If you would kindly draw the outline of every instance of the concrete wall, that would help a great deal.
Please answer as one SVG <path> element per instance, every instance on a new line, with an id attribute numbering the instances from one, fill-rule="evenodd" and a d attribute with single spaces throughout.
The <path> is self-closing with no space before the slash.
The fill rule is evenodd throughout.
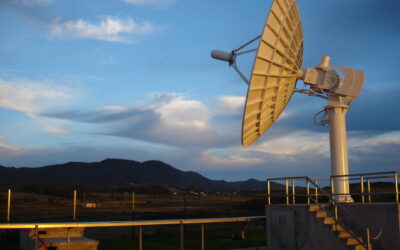
<path id="1" fill-rule="evenodd" d="M 352 249 L 345 245 L 345 241 L 337 238 L 336 234 L 332 232 L 330 227 L 322 223 L 322 220 L 315 217 L 315 213 L 309 213 L 307 205 L 273 205 L 266 206 L 267 240 L 267 249 L 272 250 L 307 250 L 320 249 L 329 250 Z M 392 203 L 374 204 L 350 204 L 346 205 L 346 209 L 348 210 L 367 226 L 371 228 L 372 237 L 383 230 L 381 237 L 377 240 L 373 241 L 374 246 L 374 250 L 387 250 L 400 249 L 400 223 L 399 208 L 398 204 Z M 339 211 L 340 215 L 346 217 L 344 212 Z M 350 223 L 350 218 L 343 218 Z"/>
<path id="2" fill-rule="evenodd" d="M 288 206 L 284 205 L 273 205 L 271 206 L 266 206 L 267 236 L 267 249 L 272 250 L 318 250 L 322 249 L 327 250 L 332 250 L 349 249 L 342 240 L 338 239 L 328 226 L 324 225 L 320 220 L 316 218 L 314 213 L 308 212 L 308 206 L 304 205 L 292 205 Z"/>
<path id="3" fill-rule="evenodd" d="M 352 204 L 346 205 L 346 209 L 356 216 L 363 224 L 371 229 L 371 236 L 373 237 L 382 231 L 381 236 L 376 240 L 371 240 L 374 245 L 374 250 L 400 249 L 400 223 L 399 204 L 395 203 L 372 203 L 370 204 L 366 203 L 364 204 Z M 346 218 L 346 213 L 342 212 L 341 214 L 345 220 L 351 222 L 351 218 Z M 340 215 L 340 209 L 339 212 Z"/>

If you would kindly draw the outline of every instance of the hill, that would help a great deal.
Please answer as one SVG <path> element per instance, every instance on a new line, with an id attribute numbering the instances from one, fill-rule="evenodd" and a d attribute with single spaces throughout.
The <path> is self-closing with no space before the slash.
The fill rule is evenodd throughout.
<path id="1" fill-rule="evenodd" d="M 182 171 L 167 164 L 161 161 L 151 161 L 139 162 L 131 160 L 115 159 L 106 159 L 99 162 L 86 163 L 82 162 L 70 162 L 63 164 L 32 168 L 26 167 L 17 168 L 0 166 L 0 183 L 3 185 L 40 184 L 58 184 L 96 186 L 106 186 L 123 187 L 137 185 L 151 184 L 191 188 L 208 191 L 240 191 L 252 189 L 265 189 L 265 182 L 252 179 L 245 181 L 229 182 L 222 180 L 212 180 L 192 171 Z"/>

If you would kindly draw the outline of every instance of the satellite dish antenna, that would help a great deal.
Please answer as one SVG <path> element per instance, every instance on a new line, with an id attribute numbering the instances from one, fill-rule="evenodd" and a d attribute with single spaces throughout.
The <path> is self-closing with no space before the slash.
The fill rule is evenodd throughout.
<path id="1" fill-rule="evenodd" d="M 348 175 L 348 164 L 345 115 L 352 102 L 361 92 L 364 82 L 364 72 L 346 67 L 330 65 L 330 58 L 326 56 L 322 57 L 320 64 L 315 68 L 301 69 L 303 54 L 303 36 L 301 20 L 296 0 L 273 0 L 272 4 L 261 35 L 256 37 L 237 49 L 233 50 L 229 53 L 217 50 L 211 51 L 211 56 L 216 59 L 228 62 L 248 85 L 248 89 L 242 125 L 242 145 L 247 148 L 260 137 L 278 118 L 287 105 L 293 93 L 297 92 L 326 99 L 328 104 L 314 117 L 314 121 L 318 114 L 324 113 L 323 119 L 316 123 L 320 125 L 329 124 L 331 159 L 331 175 Z M 334 199 L 338 202 L 354 202 L 349 193 L 349 179 L 345 177 L 335 178 L 333 183 Z M 256 51 L 256 55 L 250 79 L 249 81 L 236 65 L 236 60 L 239 55 Z M 296 83 L 301 79 L 308 88 L 297 90 Z M 257 40 L 259 41 L 256 49 L 242 50 Z"/>

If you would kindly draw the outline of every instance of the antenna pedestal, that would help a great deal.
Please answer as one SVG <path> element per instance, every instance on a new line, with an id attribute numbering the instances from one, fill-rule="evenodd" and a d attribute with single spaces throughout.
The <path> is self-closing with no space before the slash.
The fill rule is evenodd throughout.
<path id="1" fill-rule="evenodd" d="M 331 176 L 345 175 L 349 175 L 348 164 L 347 139 L 346 136 L 346 121 L 345 116 L 348 109 L 348 105 L 343 104 L 340 99 L 340 97 L 335 96 L 333 97 L 329 97 L 329 101 L 325 109 L 328 115 L 330 141 L 331 161 Z M 336 202 L 343 203 L 350 203 L 354 201 L 350 195 L 349 181 L 349 177 L 335 177 L 332 182 L 333 184 L 333 198 Z"/>

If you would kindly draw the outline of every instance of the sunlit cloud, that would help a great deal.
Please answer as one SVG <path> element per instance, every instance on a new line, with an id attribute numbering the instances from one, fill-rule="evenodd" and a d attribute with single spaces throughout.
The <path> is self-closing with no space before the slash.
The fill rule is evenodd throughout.
<path id="1" fill-rule="evenodd" d="M 328 133 L 323 133 L 307 131 L 301 131 L 289 132 L 274 138 L 262 142 L 249 147 L 248 150 L 276 155 L 289 155 L 312 154 L 329 155 L 329 137 Z"/>
<path id="2" fill-rule="evenodd" d="M 49 126 L 45 127 L 44 127 L 43 131 L 49 134 L 61 136 L 63 135 L 67 135 L 68 133 L 68 131 L 60 128 L 52 127 L 47 127 Z"/>
<path id="3" fill-rule="evenodd" d="M 266 160 L 262 158 L 252 157 L 254 156 L 248 156 L 248 157 L 240 155 L 238 151 L 236 152 L 231 152 L 228 149 L 226 153 L 219 154 L 217 150 L 204 150 L 201 154 L 200 159 L 196 160 L 204 164 L 206 168 L 212 168 L 216 166 L 230 169 L 234 169 L 246 167 L 250 165 L 255 165 L 260 164 L 266 162 Z"/>
<path id="4" fill-rule="evenodd" d="M 9 144 L 0 138 L 0 155 L 16 155 L 23 152 L 22 151 L 20 148 L 19 148 L 15 146 Z"/>
<path id="5" fill-rule="evenodd" d="M 51 26 L 50 35 L 56 37 L 71 37 L 106 41 L 111 42 L 122 42 L 128 43 L 136 41 L 130 35 L 136 35 L 152 33 L 154 30 L 153 24 L 146 22 L 141 23 L 134 21 L 131 17 L 124 18 L 124 19 L 112 16 L 102 17 L 98 23 L 94 23 L 81 19 L 64 21 L 60 19 L 54 20 Z"/>
<path id="6" fill-rule="evenodd" d="M 222 96 L 218 98 L 219 106 L 222 112 L 234 113 L 237 114 L 243 112 L 243 110 L 245 102 L 245 97 L 243 96 Z"/>
<path id="7" fill-rule="evenodd" d="M 68 87 L 51 84 L 45 84 L 24 79 L 10 80 L 6 80 L 0 79 L 0 108 L 1 108 L 19 111 L 30 115 L 34 115 L 45 110 L 59 106 L 67 100 L 71 98 L 70 92 Z"/>
<path id="8" fill-rule="evenodd" d="M 128 108 L 127 107 L 119 106 L 105 106 L 100 108 L 99 107 L 99 111 L 101 111 L 108 114 L 116 114 L 124 112 L 128 110 Z"/>
<path id="9" fill-rule="evenodd" d="M 161 105 L 154 110 L 160 117 L 161 121 L 165 124 L 169 126 L 189 127 L 202 128 L 207 127 L 208 121 L 210 117 L 211 113 L 207 107 L 199 101 L 195 100 L 190 100 L 186 99 L 182 96 L 176 96 L 172 98 L 167 102 Z"/>

